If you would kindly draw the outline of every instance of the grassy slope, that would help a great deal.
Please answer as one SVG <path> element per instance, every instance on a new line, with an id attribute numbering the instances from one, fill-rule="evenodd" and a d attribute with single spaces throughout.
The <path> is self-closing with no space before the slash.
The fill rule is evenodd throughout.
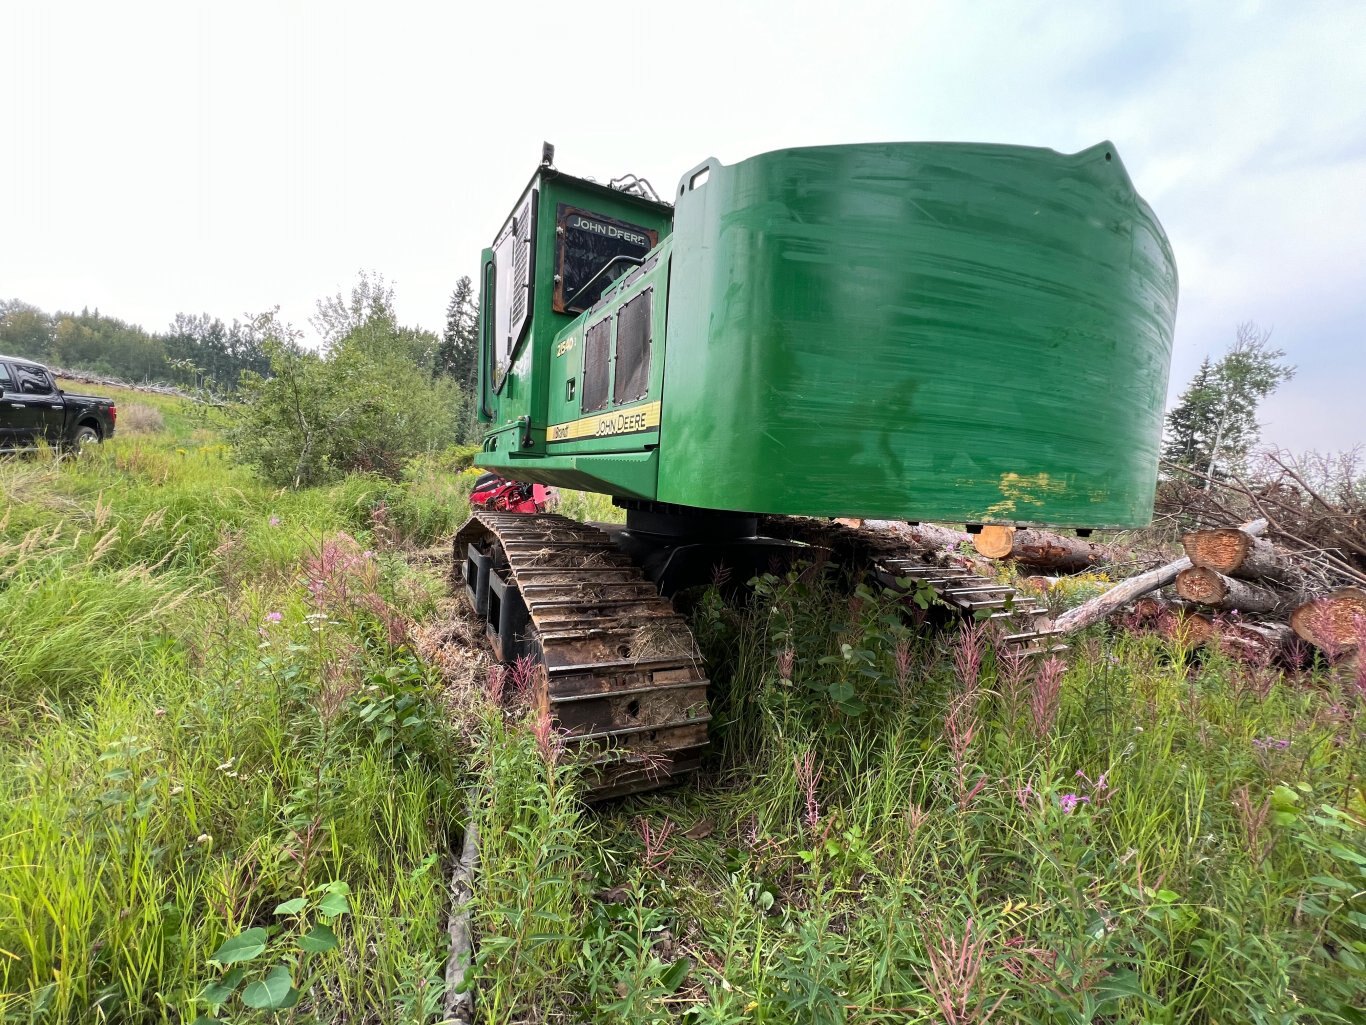
<path id="1" fill-rule="evenodd" d="M 430 614 L 439 583 L 414 576 L 390 547 L 397 540 L 424 542 L 450 530 L 468 484 L 449 475 L 420 473 L 400 484 L 355 477 L 331 489 L 295 494 L 272 491 L 232 464 L 200 412 L 161 396 L 118 394 L 119 404 L 159 408 L 167 430 L 154 436 L 122 435 L 81 461 L 5 460 L 0 465 L 0 1008 L 17 1020 L 87 1021 L 96 1006 L 115 1021 L 191 1020 L 206 1009 L 200 991 L 223 974 L 210 960 L 225 939 L 251 926 L 283 925 L 252 968 L 288 960 L 296 982 L 313 978 L 308 1006 L 326 1020 L 426 1020 L 444 957 L 442 855 L 455 821 L 462 754 L 432 699 L 429 673 L 401 648 L 405 619 Z M 336 951 L 301 956 L 292 939 L 319 922 L 320 885 L 347 883 L 350 913 L 329 919 L 341 943 Z M 274 915 L 275 906 L 300 894 L 313 900 L 301 913 Z"/>
<path id="2" fill-rule="evenodd" d="M 226 973 L 209 962 L 223 941 L 254 925 L 282 924 L 253 970 L 287 959 L 305 1012 L 323 1020 L 430 1021 L 444 951 L 442 853 L 464 808 L 463 787 L 477 783 L 484 862 L 478 885 L 479 1004 L 484 1021 L 858 1022 L 1003 1021 L 1328 1021 L 1362 992 L 1364 870 L 1362 699 L 1353 681 L 1238 666 L 1217 656 L 1198 664 L 1154 637 L 1083 638 L 1055 697 L 1031 677 L 1015 678 L 974 646 L 910 633 L 878 596 L 851 601 L 807 581 L 772 582 L 744 615 L 704 595 L 692 615 L 716 682 L 716 764 L 703 784 L 585 814 L 575 801 L 573 775 L 522 700 L 465 694 L 449 719 L 433 706 L 431 673 L 394 645 L 405 619 L 432 617 L 439 578 L 409 571 L 389 543 L 431 541 L 450 529 L 463 506 L 463 481 L 426 466 L 399 485 L 363 478 L 304 494 L 274 493 L 229 463 L 211 428 L 172 400 L 129 395 L 164 412 L 164 435 L 121 438 L 84 463 L 0 462 L 5 516 L 0 546 L 0 970 L 11 1016 L 86 1021 L 96 1001 L 123 1021 L 190 1020 L 203 986 Z M 330 921 L 342 946 L 318 955 L 297 952 L 297 936 Z M 333 880 L 349 884 L 349 915 L 323 915 Z M 602 504 L 570 495 L 570 511 L 598 519 Z M 273 913 L 296 894 L 308 901 L 299 912 Z M 234 1002 L 231 1021 L 254 1020 Z"/>

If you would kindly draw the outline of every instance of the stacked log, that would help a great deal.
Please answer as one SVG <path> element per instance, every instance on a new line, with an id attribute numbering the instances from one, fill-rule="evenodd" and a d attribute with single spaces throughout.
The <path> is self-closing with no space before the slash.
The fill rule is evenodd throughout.
<path id="1" fill-rule="evenodd" d="M 1169 616 L 1157 622 L 1156 627 L 1162 635 L 1191 649 L 1203 647 L 1216 640 L 1220 633 L 1219 625 L 1209 616 L 1183 608 L 1178 608 Z"/>
<path id="2" fill-rule="evenodd" d="M 1179 573 L 1175 582 L 1176 593 L 1183 599 L 1220 611 L 1233 611 L 1252 614 L 1271 614 L 1289 610 L 1294 600 L 1271 589 L 1243 580 L 1227 576 L 1207 566 L 1196 565 Z"/>
<path id="3" fill-rule="evenodd" d="M 1296 635 L 1333 655 L 1354 651 L 1366 643 L 1366 590 L 1348 586 L 1311 600 L 1297 607 L 1290 615 L 1290 626 Z"/>
<path id="4" fill-rule="evenodd" d="M 1126 621 L 1132 627 L 1156 633 L 1191 650 L 1217 646 L 1229 654 L 1246 661 L 1265 664 L 1283 657 L 1294 637 L 1293 631 L 1286 624 L 1242 622 L 1236 618 L 1199 612 L 1191 603 L 1169 601 L 1149 594 L 1137 600 L 1130 608 Z"/>
<path id="5" fill-rule="evenodd" d="M 1291 556 L 1281 551 L 1264 538 L 1252 536 L 1240 528 L 1222 528 L 1189 533 L 1182 538 L 1183 546 L 1193 566 L 1208 569 L 1225 576 L 1254 581 L 1260 580 L 1289 585 L 1299 583 L 1300 575 Z"/>
<path id="6" fill-rule="evenodd" d="M 979 554 L 992 559 L 1012 559 L 1018 564 L 1055 573 L 1069 573 L 1078 572 L 1101 565 L 1108 561 L 1109 553 L 1105 547 L 1078 537 L 1069 537 L 1045 530 L 1017 528 L 1009 525 L 987 524 L 971 537 L 974 547 Z"/>
<path id="7" fill-rule="evenodd" d="M 1280 623 L 1262 623 L 1242 622 L 1220 617 L 1212 617 L 1202 613 L 1193 613 L 1193 617 L 1202 621 L 1198 633 L 1202 644 L 1212 645 L 1216 643 L 1228 653 L 1248 661 L 1264 663 L 1274 661 L 1285 653 L 1294 636 L 1288 625 Z"/>
<path id="8" fill-rule="evenodd" d="M 1079 629 L 1131 604 L 1130 621 L 1193 647 L 1217 643 L 1232 655 L 1265 662 L 1285 656 L 1298 636 L 1343 665 L 1366 649 L 1366 590 L 1350 585 L 1303 601 L 1310 577 L 1292 556 L 1260 536 L 1268 528 L 1267 520 L 1257 520 L 1239 527 L 1197 531 L 1182 537 L 1186 557 L 1116 585 L 1104 594 L 1062 615 L 1053 625 L 1063 632 Z M 1152 593 L 1172 583 L 1182 604 L 1170 603 Z"/>

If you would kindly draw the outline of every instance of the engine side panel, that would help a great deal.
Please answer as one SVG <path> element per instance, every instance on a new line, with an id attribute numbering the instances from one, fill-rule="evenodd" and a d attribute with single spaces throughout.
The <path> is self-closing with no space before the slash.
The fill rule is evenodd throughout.
<path id="1" fill-rule="evenodd" d="M 658 498 L 677 504 L 761 512 L 1090 527 L 1140 526 L 1150 520 L 1177 297 L 1177 272 L 1165 233 L 1135 190 L 1110 143 L 1072 155 L 1019 147 L 955 144 L 884 144 L 793 149 L 765 154 L 728 167 L 710 160 L 680 184 L 675 210 Z"/>

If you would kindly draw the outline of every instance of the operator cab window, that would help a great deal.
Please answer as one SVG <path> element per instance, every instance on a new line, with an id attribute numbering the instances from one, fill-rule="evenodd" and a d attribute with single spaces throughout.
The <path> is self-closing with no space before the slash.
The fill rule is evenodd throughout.
<path id="1" fill-rule="evenodd" d="M 556 214 L 556 281 L 553 309 L 561 313 L 578 313 L 589 309 L 600 297 L 607 286 L 640 264 L 646 255 L 658 242 L 658 231 L 565 204 L 558 204 Z"/>
<path id="2" fill-rule="evenodd" d="M 492 343 L 492 366 L 494 390 L 499 390 L 527 326 L 533 300 L 532 291 L 535 273 L 534 262 L 534 243 L 537 191 L 531 190 L 526 195 L 493 244 L 495 262 L 494 313 Z"/>
<path id="3" fill-rule="evenodd" d="M 23 394 L 44 396 L 52 394 L 55 390 L 46 372 L 34 367 L 16 366 L 19 384 L 19 389 Z"/>
<path id="4" fill-rule="evenodd" d="M 14 391 L 14 384 L 8 368 L 6 364 L 0 363 L 0 394 L 8 392 Z"/>

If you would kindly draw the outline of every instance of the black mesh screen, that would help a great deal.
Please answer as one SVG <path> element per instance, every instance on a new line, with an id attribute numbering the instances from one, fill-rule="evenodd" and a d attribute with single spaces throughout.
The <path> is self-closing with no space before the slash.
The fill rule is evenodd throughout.
<path id="1" fill-rule="evenodd" d="M 603 408 L 607 405 L 608 391 L 610 317 L 588 328 L 585 334 L 584 357 L 584 377 L 581 395 L 581 412 L 592 412 Z"/>
<path id="2" fill-rule="evenodd" d="M 511 309 L 511 323 L 515 329 L 519 329 L 526 313 L 527 289 L 529 282 L 531 204 L 527 203 L 518 214 L 516 220 L 516 242 L 513 253 Z M 519 336 L 520 330 L 515 330 L 513 335 L 514 339 Z"/>
<path id="3" fill-rule="evenodd" d="M 616 352 L 616 367 L 613 400 L 618 404 L 642 397 L 648 392 L 650 370 L 652 290 L 647 290 L 622 306 L 618 314 Z"/>
<path id="4" fill-rule="evenodd" d="M 604 288 L 629 268 L 629 264 L 619 267 L 615 273 L 594 279 L 598 272 L 615 257 L 620 255 L 641 258 L 659 242 L 657 231 L 565 204 L 559 204 L 557 208 L 556 285 L 553 308 L 558 312 L 575 312 L 588 309 L 598 300 Z"/>

